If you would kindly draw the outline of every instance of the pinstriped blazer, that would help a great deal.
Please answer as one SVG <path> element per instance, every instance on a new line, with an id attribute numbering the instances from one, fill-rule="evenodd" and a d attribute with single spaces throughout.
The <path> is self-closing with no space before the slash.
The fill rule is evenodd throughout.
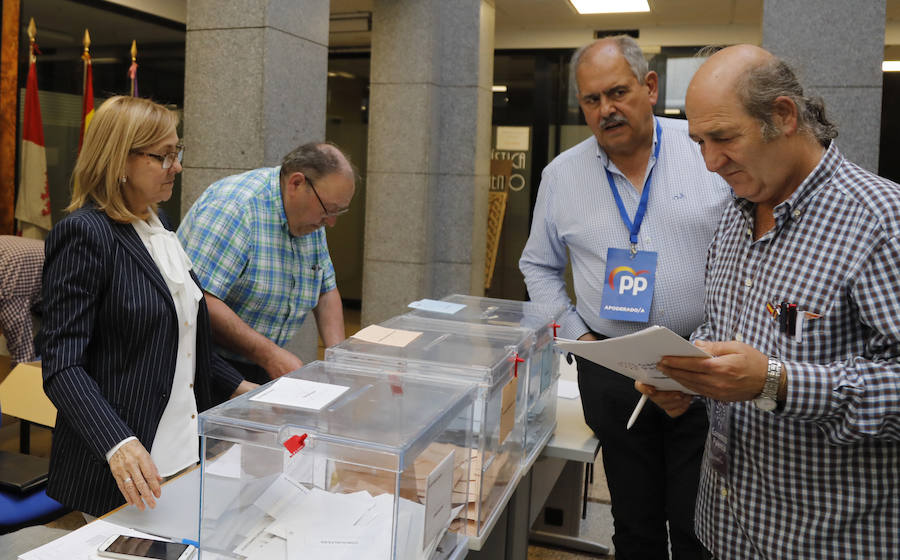
<path id="1" fill-rule="evenodd" d="M 68 507 L 98 516 L 124 503 L 104 456 L 119 441 L 134 435 L 150 451 L 173 382 L 177 348 L 178 327 L 174 304 L 165 281 L 132 225 L 117 223 L 91 204 L 62 219 L 51 231 L 45 245 L 46 259 L 43 274 L 43 296 L 46 306 L 42 329 L 42 363 L 45 392 L 59 410 L 51 452 L 48 494 Z M 211 351 L 209 319 L 205 301 L 201 300 L 198 323 L 194 389 L 199 411 L 205 410 L 230 395 L 243 378 Z"/>

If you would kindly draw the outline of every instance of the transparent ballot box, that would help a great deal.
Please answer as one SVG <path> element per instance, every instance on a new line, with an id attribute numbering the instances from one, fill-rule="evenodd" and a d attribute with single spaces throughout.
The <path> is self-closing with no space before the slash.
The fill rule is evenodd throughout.
<path id="1" fill-rule="evenodd" d="M 523 340 L 530 338 L 535 343 L 530 357 L 519 369 L 520 373 L 524 371 L 527 416 L 524 443 L 526 465 L 530 465 L 555 429 L 559 370 L 559 363 L 554 350 L 554 325 L 566 310 L 565 306 L 556 307 L 530 302 L 454 294 L 439 300 L 421 300 L 410 304 L 410 315 L 519 329 Z"/>
<path id="2" fill-rule="evenodd" d="M 373 367 L 377 364 L 389 371 L 404 370 L 407 375 L 420 375 L 443 381 L 450 380 L 477 386 L 473 427 L 475 443 L 472 458 L 469 504 L 466 514 L 468 521 L 468 534 L 480 540 L 484 529 L 493 525 L 517 483 L 522 463 L 525 407 L 516 404 L 525 402 L 522 361 L 529 359 L 533 343 L 508 328 L 401 315 L 378 324 L 367 327 L 341 343 L 326 350 L 326 360 L 347 364 Z"/>
<path id="3" fill-rule="evenodd" d="M 330 560 L 337 559 L 410 560 L 447 558 L 454 550 L 466 550 L 465 524 L 476 390 L 471 386 L 317 361 L 199 415 L 202 447 L 201 472 L 200 543 L 201 558 L 245 558 Z"/>

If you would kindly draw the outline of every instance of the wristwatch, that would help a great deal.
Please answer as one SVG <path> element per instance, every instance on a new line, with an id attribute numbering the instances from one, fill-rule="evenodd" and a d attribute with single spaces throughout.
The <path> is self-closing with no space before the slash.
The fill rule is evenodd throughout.
<path id="1" fill-rule="evenodd" d="M 783 365 L 781 361 L 770 357 L 768 360 L 768 364 L 764 386 L 762 392 L 752 400 L 757 408 L 764 411 L 773 411 L 777 406 L 777 397 Z"/>

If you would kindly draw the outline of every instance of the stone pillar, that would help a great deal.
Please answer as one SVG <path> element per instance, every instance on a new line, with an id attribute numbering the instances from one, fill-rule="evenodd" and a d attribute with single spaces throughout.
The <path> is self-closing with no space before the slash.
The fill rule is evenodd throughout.
<path id="1" fill-rule="evenodd" d="M 873 172 L 878 172 L 882 90 L 882 76 L 881 65 L 884 54 L 886 0 L 868 0 L 864 2 L 848 2 L 844 0 L 764 0 L 762 46 L 798 67 L 802 83 L 813 92 L 824 97 L 826 104 L 826 115 L 839 127 L 838 146 L 848 159 Z"/>
<path id="2" fill-rule="evenodd" d="M 329 14 L 329 2 L 320 0 L 249 0 L 242 2 L 222 2 L 218 0 L 187 0 L 185 80 L 184 136 L 186 148 L 182 186 L 182 215 L 186 212 L 204 189 L 219 178 L 259 167 L 278 165 L 285 153 L 304 142 L 324 140 L 326 100 Z M 311 312 L 302 329 L 288 347 L 305 361 L 315 360 L 317 333 Z"/>
<path id="3" fill-rule="evenodd" d="M 367 325 L 406 311 L 408 302 L 425 297 L 438 298 L 454 292 L 483 295 L 485 248 L 489 178 L 493 62 L 494 6 L 492 0 L 374 0 L 373 19 L 365 247 L 362 324 Z"/>

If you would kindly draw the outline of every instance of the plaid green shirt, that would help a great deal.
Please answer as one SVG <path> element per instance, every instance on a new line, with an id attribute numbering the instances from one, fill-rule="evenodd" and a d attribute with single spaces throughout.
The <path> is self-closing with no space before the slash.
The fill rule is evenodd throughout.
<path id="1" fill-rule="evenodd" d="M 317 305 L 319 295 L 336 288 L 335 273 L 328 249 L 324 227 L 302 237 L 290 236 L 281 196 L 279 177 L 280 167 L 257 169 L 221 179 L 208 187 L 193 205 L 183 220 L 177 233 L 205 290 L 222 300 L 248 325 L 281 346 L 287 343 L 301 326 L 308 312 Z M 238 355 L 220 348 L 220 352 L 227 357 L 241 359 Z"/>

